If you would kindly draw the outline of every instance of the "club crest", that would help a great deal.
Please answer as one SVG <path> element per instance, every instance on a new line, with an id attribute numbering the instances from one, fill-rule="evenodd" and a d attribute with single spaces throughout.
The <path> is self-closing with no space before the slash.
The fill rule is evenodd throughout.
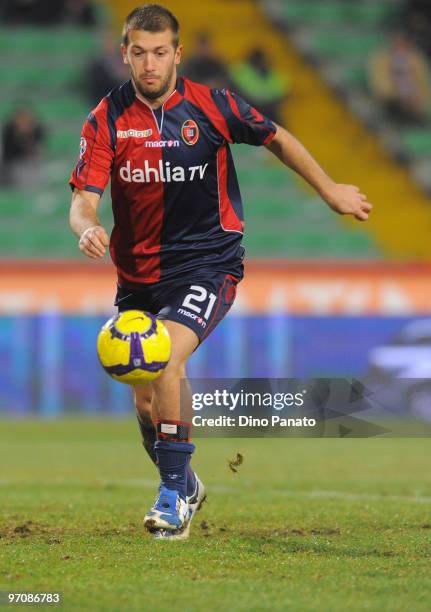
<path id="1" fill-rule="evenodd" d="M 199 135 L 199 128 L 196 122 L 191 119 L 187 119 L 183 124 L 181 130 L 181 134 L 184 141 L 187 145 L 194 145 L 198 141 Z"/>

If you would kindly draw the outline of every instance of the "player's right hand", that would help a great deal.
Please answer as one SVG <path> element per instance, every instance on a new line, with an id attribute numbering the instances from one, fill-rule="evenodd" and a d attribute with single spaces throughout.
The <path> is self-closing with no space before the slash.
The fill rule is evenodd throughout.
<path id="1" fill-rule="evenodd" d="M 104 228 L 100 225 L 96 225 L 88 228 L 82 233 L 79 242 L 79 248 L 84 254 L 91 258 L 101 258 L 105 255 L 106 249 L 109 244 L 109 238 Z"/>

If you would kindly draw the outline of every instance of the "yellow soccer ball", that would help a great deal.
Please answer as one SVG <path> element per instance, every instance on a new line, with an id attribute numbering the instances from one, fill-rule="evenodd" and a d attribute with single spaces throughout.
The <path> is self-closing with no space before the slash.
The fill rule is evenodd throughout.
<path id="1" fill-rule="evenodd" d="M 97 350 L 100 362 L 107 373 L 114 379 L 120 382 L 133 385 L 152 381 L 160 375 L 168 363 L 171 352 L 171 340 L 167 329 L 164 324 L 153 315 L 149 313 L 137 310 L 129 310 L 120 313 L 107 321 L 100 331 L 97 341 Z"/>

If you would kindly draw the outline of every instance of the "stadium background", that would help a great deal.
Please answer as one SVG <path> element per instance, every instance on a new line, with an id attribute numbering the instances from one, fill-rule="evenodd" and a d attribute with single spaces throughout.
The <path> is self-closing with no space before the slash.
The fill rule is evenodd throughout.
<path id="1" fill-rule="evenodd" d="M 414 321 L 427 321 L 431 310 L 431 221 L 429 173 L 431 154 L 431 128 L 388 126 L 371 99 L 366 76 L 367 57 L 384 44 L 399 25 L 405 2 L 392 0 L 353 2 L 305 0 L 256 2 L 216 0 L 204 4 L 177 0 L 167 3 L 180 20 L 186 61 L 197 32 L 209 32 L 218 55 L 228 64 L 241 59 L 259 42 L 276 70 L 288 80 L 290 93 L 283 107 L 283 121 L 337 181 L 358 184 L 375 207 L 370 221 L 364 225 L 334 215 L 294 173 L 283 168 L 266 150 L 234 146 L 246 213 L 247 274 L 232 312 L 191 359 L 189 373 L 196 377 L 257 377 L 366 376 L 371 369 L 370 355 Z M 120 24 L 135 2 L 109 0 L 97 4 L 98 25 L 90 28 L 65 25 L 0 25 L 2 95 L 0 117 L 4 122 L 20 99 L 32 107 L 47 128 L 41 181 L 25 187 L 0 187 L 0 412 L 6 415 L 43 414 L 49 416 L 74 412 L 132 414 L 129 389 L 110 381 L 97 362 L 94 343 L 100 325 L 112 312 L 115 276 L 110 262 L 85 261 L 68 226 L 69 191 L 66 182 L 78 155 L 80 127 L 91 106 L 82 93 L 81 82 L 86 63 L 99 51 L 107 28 L 119 36 Z M 111 223 L 108 193 L 102 202 L 102 217 L 108 227 Z"/>

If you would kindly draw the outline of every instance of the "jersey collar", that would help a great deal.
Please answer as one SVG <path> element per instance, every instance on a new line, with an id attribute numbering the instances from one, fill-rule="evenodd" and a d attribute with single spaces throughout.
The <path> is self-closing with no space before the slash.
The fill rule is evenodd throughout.
<path id="1" fill-rule="evenodd" d="M 166 100 L 163 106 L 165 111 L 169 110 L 174 107 L 179 103 L 180 103 L 183 98 L 184 88 L 184 83 L 182 77 L 178 77 L 176 83 L 175 89 L 172 93 L 170 97 Z"/>

